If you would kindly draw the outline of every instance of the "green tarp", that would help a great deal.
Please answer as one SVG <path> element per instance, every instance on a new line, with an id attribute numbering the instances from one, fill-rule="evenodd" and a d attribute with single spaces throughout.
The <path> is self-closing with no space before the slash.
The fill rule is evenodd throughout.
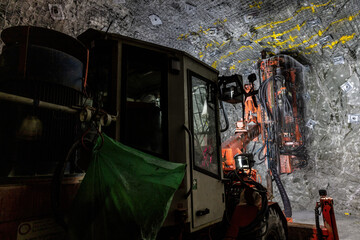
<path id="1" fill-rule="evenodd" d="M 183 179 L 185 172 L 185 165 L 166 161 L 124 145 L 104 135 L 104 142 L 99 138 L 94 149 L 101 148 L 93 151 L 93 158 L 75 199 L 67 220 L 70 238 L 74 240 L 87 239 L 103 240 L 110 239 L 144 239 L 149 240 L 155 238 L 167 215 L 173 196 Z"/>

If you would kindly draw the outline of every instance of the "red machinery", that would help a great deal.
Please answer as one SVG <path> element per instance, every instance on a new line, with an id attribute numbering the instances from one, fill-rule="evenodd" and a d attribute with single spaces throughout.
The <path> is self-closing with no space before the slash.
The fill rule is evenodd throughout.
<path id="1" fill-rule="evenodd" d="M 291 236 L 291 239 L 295 239 L 324 240 L 322 239 L 331 240 L 339 240 L 333 205 L 333 199 L 327 196 L 326 190 L 319 190 L 320 197 L 320 201 L 316 203 L 315 212 L 315 219 L 316 225 L 311 224 L 293 223 L 288 223 L 288 228 L 289 236 Z M 320 225 L 319 217 L 322 213 L 324 226 Z M 321 207 L 321 211 L 319 210 Z"/>
<path id="2" fill-rule="evenodd" d="M 221 100 L 233 103 L 243 103 L 243 119 L 236 124 L 236 134 L 222 144 L 222 151 L 224 176 L 230 179 L 226 192 L 229 201 L 228 205 L 232 215 L 229 228 L 226 236 L 230 239 L 247 236 L 251 231 L 252 237 L 259 236 L 263 239 L 282 239 L 283 234 L 287 235 L 287 220 L 290 224 L 289 236 L 293 239 L 296 234 L 295 229 L 304 229 L 303 225 L 292 224 L 292 214 L 290 202 L 280 179 L 280 173 L 291 173 L 296 169 L 307 166 L 307 155 L 304 146 L 305 139 L 304 134 L 304 100 L 301 94 L 304 90 L 304 66 L 291 57 L 284 54 L 260 61 L 258 65 L 260 80 L 260 86 L 255 90 L 256 75 L 252 74 L 248 77 L 248 81 L 243 83 L 240 76 L 226 77 L 220 78 L 220 84 Z M 268 188 L 272 194 L 272 178 L 276 183 L 285 208 L 283 214 L 277 204 L 268 202 L 269 194 L 264 194 L 265 189 L 259 182 L 260 177 L 255 169 L 251 169 L 254 164 L 252 154 L 246 154 L 248 144 L 252 141 L 257 141 L 260 134 L 263 146 L 259 149 L 258 159 L 266 164 L 268 171 Z M 321 206 L 324 218 L 325 227 L 321 229 L 318 223 L 316 227 L 311 225 L 311 234 L 308 239 L 338 239 L 334 213 L 331 199 L 321 192 L 320 201 L 317 205 L 317 209 Z M 261 215 L 267 219 L 267 229 L 256 219 Z M 251 225 L 253 230 L 248 230 Z M 282 226 L 286 231 L 281 231 Z"/>
<path id="3" fill-rule="evenodd" d="M 315 210 L 316 216 L 316 232 L 317 238 L 314 235 L 314 239 L 320 239 L 337 240 L 339 239 L 337 228 L 334 211 L 333 204 L 333 200 L 332 198 L 327 196 L 327 194 L 326 190 L 319 190 L 320 198 L 320 202 L 318 202 L 317 201 Z M 318 220 L 319 214 L 320 216 L 318 209 L 321 208 L 323 217 L 324 224 L 324 228 L 321 228 L 319 224 L 319 218 Z"/>

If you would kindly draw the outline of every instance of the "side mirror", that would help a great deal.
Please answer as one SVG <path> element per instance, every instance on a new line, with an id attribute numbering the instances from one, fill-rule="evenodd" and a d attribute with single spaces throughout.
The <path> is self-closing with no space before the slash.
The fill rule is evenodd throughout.
<path id="1" fill-rule="evenodd" d="M 243 98 L 244 90 L 242 84 L 242 77 L 239 75 L 233 75 L 231 76 L 225 76 L 219 77 L 219 89 L 220 95 L 219 100 L 234 104 L 243 102 Z"/>

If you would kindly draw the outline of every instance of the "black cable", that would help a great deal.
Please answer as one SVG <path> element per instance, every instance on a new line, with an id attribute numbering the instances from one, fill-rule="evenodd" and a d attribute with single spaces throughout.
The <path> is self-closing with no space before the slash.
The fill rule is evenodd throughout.
<path id="1" fill-rule="evenodd" d="M 228 130 L 229 126 L 229 122 L 227 113 L 224 106 L 223 101 L 220 100 L 220 104 L 223 112 L 225 123 L 225 128 L 220 130 L 222 132 L 224 132 Z"/>
<path id="2" fill-rule="evenodd" d="M 267 88 L 270 81 L 274 79 L 274 78 L 272 75 L 271 77 L 267 79 L 260 85 L 259 90 L 259 94 L 260 103 L 265 110 L 270 120 L 273 120 L 273 116 L 269 108 L 268 107 L 266 102 L 268 98 L 267 97 Z"/>
<path id="3" fill-rule="evenodd" d="M 284 149 L 280 150 L 280 153 L 283 155 L 296 155 L 300 153 L 305 150 L 304 147 L 305 149 L 305 145 L 303 144 L 294 149 L 289 149 L 291 150 Z"/>
<path id="4" fill-rule="evenodd" d="M 264 144 L 259 151 L 258 155 L 258 159 L 259 161 L 263 161 L 265 159 L 267 155 L 265 154 L 262 155 L 264 156 L 260 158 L 262 152 L 263 154 L 264 147 L 265 149 L 266 144 Z"/>
<path id="5" fill-rule="evenodd" d="M 292 211 L 291 204 L 285 189 L 281 181 L 280 177 L 274 164 L 271 164 L 270 168 L 275 181 L 279 191 L 284 207 L 284 212 L 286 217 L 292 217 Z"/>
<path id="6" fill-rule="evenodd" d="M 251 153 L 252 155 L 256 146 L 257 142 L 254 142 L 253 148 L 252 149 Z"/>
<path id="7" fill-rule="evenodd" d="M 235 172 L 236 175 L 241 183 L 245 185 L 244 186 L 253 190 L 260 193 L 266 193 L 267 191 L 268 190 L 259 183 L 255 181 L 250 178 L 246 181 L 244 180 Z M 252 188 L 247 184 L 253 185 L 257 188 Z"/>
<path id="8" fill-rule="evenodd" d="M 112 20 L 111 21 L 107 28 L 106 32 L 107 34 L 114 21 L 114 19 Z"/>
<path id="9" fill-rule="evenodd" d="M 242 177 L 238 175 L 236 171 L 234 171 L 234 172 L 238 179 L 243 185 L 245 188 L 249 188 L 259 193 L 261 197 L 262 201 L 261 209 L 257 214 L 255 218 L 250 224 L 245 227 L 243 227 L 239 228 L 239 235 L 247 235 L 253 232 L 254 230 L 263 220 L 265 216 L 267 217 L 269 212 L 268 211 L 267 189 L 264 187 L 259 183 L 249 178 L 249 179 L 246 183 L 242 178 Z M 255 186 L 255 188 L 249 186 L 248 183 Z"/>

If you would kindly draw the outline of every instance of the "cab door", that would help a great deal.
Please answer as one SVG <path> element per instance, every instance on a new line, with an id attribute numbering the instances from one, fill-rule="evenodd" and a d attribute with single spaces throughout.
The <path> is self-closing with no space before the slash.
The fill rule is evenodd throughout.
<path id="1" fill-rule="evenodd" d="M 192 197 L 191 201 L 192 209 L 192 230 L 194 231 L 222 220 L 225 207 L 224 200 L 224 187 L 221 181 L 222 173 L 220 157 L 220 141 L 219 130 L 218 107 L 216 96 L 216 83 L 204 76 L 188 70 L 188 87 L 189 109 L 189 124 L 192 133 L 191 154 L 191 167 Z"/>

